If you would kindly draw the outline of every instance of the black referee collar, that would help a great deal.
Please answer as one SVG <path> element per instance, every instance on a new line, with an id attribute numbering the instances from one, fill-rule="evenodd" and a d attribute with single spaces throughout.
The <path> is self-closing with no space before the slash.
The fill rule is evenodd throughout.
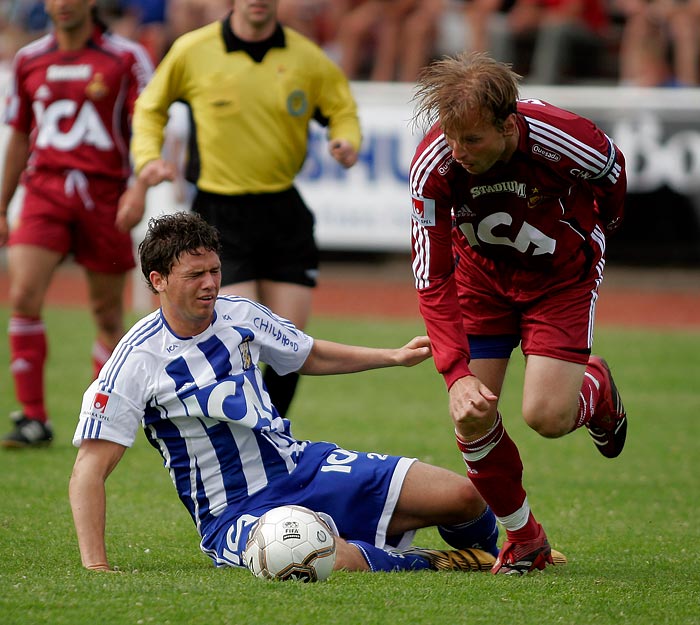
<path id="1" fill-rule="evenodd" d="M 272 48 L 284 48 L 286 44 L 285 34 L 280 24 L 277 23 L 276 28 L 272 35 L 266 40 L 255 42 L 248 42 L 241 39 L 235 35 L 231 28 L 230 20 L 232 12 L 230 12 L 222 21 L 222 33 L 227 52 L 244 51 L 256 62 L 261 62 L 268 51 Z"/>

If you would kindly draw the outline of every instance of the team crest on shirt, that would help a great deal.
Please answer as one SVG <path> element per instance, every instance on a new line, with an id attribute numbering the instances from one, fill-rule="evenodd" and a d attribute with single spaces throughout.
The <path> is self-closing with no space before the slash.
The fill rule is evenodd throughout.
<path id="1" fill-rule="evenodd" d="M 542 201 L 543 197 L 540 191 L 537 187 L 533 187 L 528 197 L 528 208 L 533 208 L 539 204 Z"/>
<path id="2" fill-rule="evenodd" d="M 241 358 L 241 361 L 243 370 L 248 370 L 253 367 L 253 363 L 250 351 L 250 344 L 249 346 L 250 337 L 245 337 L 238 347 Z"/>
<path id="3" fill-rule="evenodd" d="M 296 117 L 304 115 L 308 108 L 308 101 L 305 92 L 301 90 L 295 90 L 287 97 L 287 110 L 289 114 Z"/>
<path id="4" fill-rule="evenodd" d="M 104 77 L 102 73 L 96 73 L 90 83 L 86 87 L 85 91 L 87 96 L 93 101 L 100 100 L 108 94 L 109 90 L 104 80 Z"/>

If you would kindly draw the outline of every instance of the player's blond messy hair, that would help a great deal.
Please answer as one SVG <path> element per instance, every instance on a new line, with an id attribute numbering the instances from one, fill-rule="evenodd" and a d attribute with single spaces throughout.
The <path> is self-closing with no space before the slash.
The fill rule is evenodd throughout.
<path id="1" fill-rule="evenodd" d="M 508 116 L 516 111 L 516 102 L 519 96 L 519 75 L 512 70 L 510 65 L 496 61 L 484 53 L 471 52 L 452 57 L 446 56 L 424 68 L 418 78 L 416 91 L 412 100 L 417 103 L 413 123 L 425 132 L 437 121 L 447 134 L 458 137 L 466 119 L 473 119 L 475 112 L 479 120 L 492 122 L 500 129 Z"/>

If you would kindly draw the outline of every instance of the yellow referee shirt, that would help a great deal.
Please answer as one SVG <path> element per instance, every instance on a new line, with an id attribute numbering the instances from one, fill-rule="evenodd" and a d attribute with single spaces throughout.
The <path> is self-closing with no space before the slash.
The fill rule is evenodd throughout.
<path id="1" fill-rule="evenodd" d="M 270 40 L 256 44 L 246 43 L 235 37 L 228 18 L 179 37 L 157 68 L 153 78 L 137 100 L 133 120 L 131 150 L 137 174 L 147 162 L 160 158 L 164 132 L 170 104 L 180 99 L 190 105 L 194 119 L 196 143 L 200 163 L 197 187 L 204 191 L 226 195 L 278 192 L 290 188 L 303 164 L 307 149 L 308 123 L 314 117 L 329 128 L 329 140 L 344 138 L 359 150 L 361 134 L 356 105 L 346 77 L 318 46 L 295 31 L 279 26 Z"/>

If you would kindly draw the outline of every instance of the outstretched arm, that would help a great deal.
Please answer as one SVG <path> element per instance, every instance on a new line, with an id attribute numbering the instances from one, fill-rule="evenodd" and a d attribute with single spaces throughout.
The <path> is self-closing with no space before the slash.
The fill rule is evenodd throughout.
<path id="1" fill-rule="evenodd" d="M 431 356 L 430 342 L 427 336 L 418 336 L 401 348 L 391 349 L 377 348 L 347 345 L 323 340 L 315 340 L 311 352 L 299 372 L 308 375 L 325 375 L 357 372 L 373 369 L 397 366 L 413 366 L 422 362 Z"/>
<path id="2" fill-rule="evenodd" d="M 126 448 L 119 444 L 106 440 L 82 440 L 70 479 L 69 492 L 70 500 L 83 566 L 88 569 L 106 571 L 110 570 L 107 558 L 105 540 L 106 497 L 105 492 L 105 481 L 120 460 Z"/>

